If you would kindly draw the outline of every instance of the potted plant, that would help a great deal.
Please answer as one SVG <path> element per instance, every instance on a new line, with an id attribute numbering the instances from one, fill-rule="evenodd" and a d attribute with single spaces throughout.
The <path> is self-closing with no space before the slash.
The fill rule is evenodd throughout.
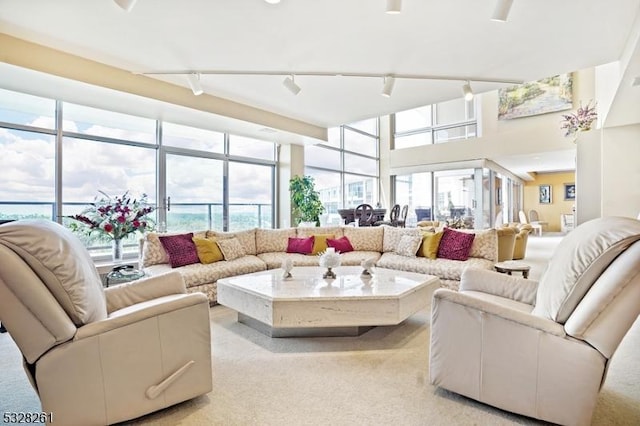
<path id="1" fill-rule="evenodd" d="M 315 188 L 314 179 L 310 176 L 295 176 L 289 180 L 289 186 L 294 223 L 297 225 L 301 222 L 312 222 L 319 226 L 319 216 L 324 212 L 324 207 L 320 199 L 319 193 Z"/>

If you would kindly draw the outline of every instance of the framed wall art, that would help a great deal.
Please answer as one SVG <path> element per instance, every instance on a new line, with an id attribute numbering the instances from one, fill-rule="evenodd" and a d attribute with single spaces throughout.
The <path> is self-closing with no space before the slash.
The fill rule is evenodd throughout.
<path id="1" fill-rule="evenodd" d="M 575 183 L 565 183 L 564 186 L 564 200 L 571 201 L 575 200 L 576 194 L 576 192 Z"/>
<path id="2" fill-rule="evenodd" d="M 506 120 L 542 114 L 571 109 L 573 101 L 572 94 L 573 78 L 571 73 L 566 73 L 539 80 L 505 88 L 499 89 L 499 95 L 498 118 L 501 120 Z"/>
<path id="3" fill-rule="evenodd" d="M 552 189 L 551 185 L 539 185 L 539 203 L 542 204 L 551 204 L 552 202 Z"/>

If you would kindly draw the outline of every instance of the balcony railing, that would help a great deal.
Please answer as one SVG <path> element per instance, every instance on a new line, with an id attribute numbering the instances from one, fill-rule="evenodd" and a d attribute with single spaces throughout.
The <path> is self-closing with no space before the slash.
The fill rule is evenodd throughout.
<path id="1" fill-rule="evenodd" d="M 223 230 L 222 203 L 171 203 L 171 210 L 167 212 L 167 222 L 164 226 L 168 232 L 180 232 L 204 230 L 210 229 Z M 228 230 L 235 231 L 256 227 L 263 228 L 273 228 L 272 204 L 262 203 L 229 203 L 229 209 Z M 56 204 L 52 202 L 36 202 L 0 201 L 0 219 L 39 219 L 56 220 Z M 99 256 L 110 252 L 110 246 L 96 236 L 92 237 L 80 236 L 93 255 Z M 74 202 L 72 203 L 63 203 L 63 212 L 65 216 L 79 213 L 88 203 Z M 137 251 L 138 244 L 133 234 L 125 243 L 125 251 Z M 71 219 L 63 217 L 61 221 L 64 225 L 68 225 Z"/>

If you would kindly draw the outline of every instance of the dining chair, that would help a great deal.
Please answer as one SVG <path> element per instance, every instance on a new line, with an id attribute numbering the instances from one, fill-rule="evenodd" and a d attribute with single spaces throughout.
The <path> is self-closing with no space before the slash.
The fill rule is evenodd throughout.
<path id="1" fill-rule="evenodd" d="M 374 214 L 373 208 L 370 204 L 361 204 L 357 206 L 354 210 L 354 222 L 359 226 L 371 226 L 373 222 Z"/>

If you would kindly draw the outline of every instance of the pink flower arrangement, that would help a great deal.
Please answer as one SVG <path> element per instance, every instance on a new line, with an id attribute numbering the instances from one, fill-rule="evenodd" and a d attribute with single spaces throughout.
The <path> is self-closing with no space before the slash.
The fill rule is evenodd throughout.
<path id="1" fill-rule="evenodd" d="M 596 109 L 597 103 L 591 105 L 591 101 L 583 108 L 582 103 L 575 113 L 567 114 L 562 115 L 563 119 L 561 129 L 565 130 L 565 137 L 577 135 L 578 132 L 583 131 L 587 131 L 591 129 L 592 124 L 598 117 Z"/>
<path id="2" fill-rule="evenodd" d="M 153 229 L 153 221 L 146 216 L 154 211 L 154 207 L 149 205 L 147 201 L 147 195 L 143 194 L 139 200 L 130 198 L 128 190 L 122 197 L 112 197 L 103 192 L 99 191 L 104 197 L 99 198 L 96 196 L 95 200 L 79 214 L 69 217 L 85 225 L 82 229 L 72 225 L 71 230 L 83 232 L 90 234 L 96 231 L 104 237 L 114 240 L 119 240 L 137 231 L 142 232 Z"/>

